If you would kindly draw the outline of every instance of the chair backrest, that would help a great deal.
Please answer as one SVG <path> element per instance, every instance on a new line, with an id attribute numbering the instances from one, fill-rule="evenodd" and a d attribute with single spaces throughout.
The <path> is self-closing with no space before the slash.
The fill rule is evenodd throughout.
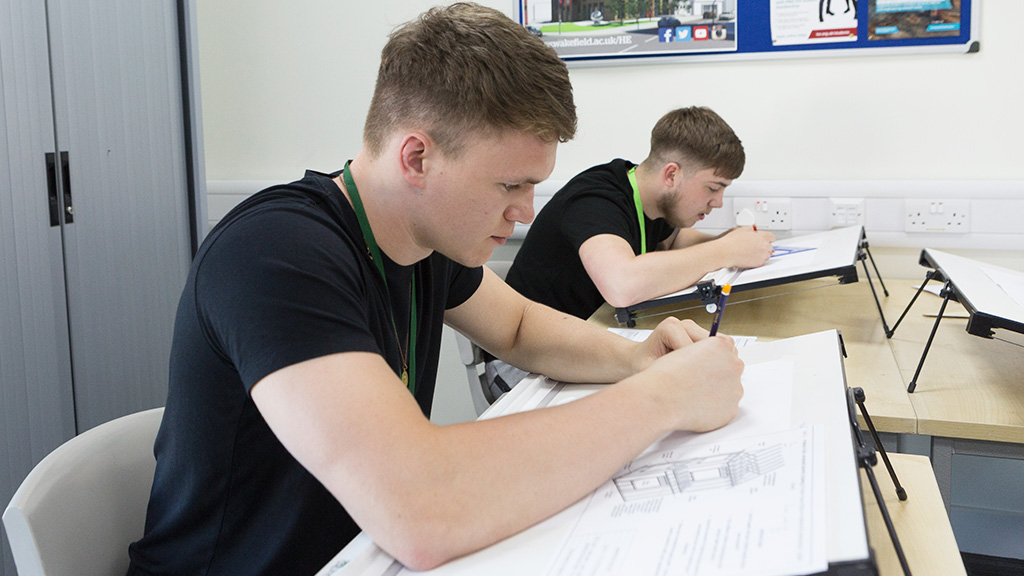
<path id="1" fill-rule="evenodd" d="M 460 359 L 466 369 L 471 399 L 478 416 L 484 412 L 495 399 L 490 392 L 484 371 L 484 361 L 482 355 L 482 349 L 458 331 L 454 331 L 456 343 L 458 347 Z"/>
<path id="2" fill-rule="evenodd" d="M 490 261 L 485 264 L 489 269 L 493 271 L 497 276 L 503 280 L 505 279 L 513 261 Z"/>
<path id="3" fill-rule="evenodd" d="M 61 445 L 36 465 L 19 487 L 3 514 L 3 520 L 19 576 L 94 575 L 124 575 L 128 566 L 128 545 L 142 536 L 147 506 L 155 469 L 154 441 L 163 413 L 163 407 L 124 416 L 91 429 Z"/>
<path id="4" fill-rule="evenodd" d="M 476 411 L 479 416 L 495 399 L 491 393 L 484 374 L 484 362 L 481 348 L 456 330 L 455 337 L 459 352 L 461 362 L 466 368 L 471 398 Z M 500 278 L 504 280 L 513 261 L 490 261 L 485 264 Z"/>

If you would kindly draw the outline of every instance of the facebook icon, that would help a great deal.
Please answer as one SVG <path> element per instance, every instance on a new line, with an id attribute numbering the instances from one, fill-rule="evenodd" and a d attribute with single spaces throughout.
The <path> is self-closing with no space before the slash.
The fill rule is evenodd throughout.
<path id="1" fill-rule="evenodd" d="M 673 28 L 668 27 L 659 28 L 659 42 L 673 42 L 675 34 Z"/>

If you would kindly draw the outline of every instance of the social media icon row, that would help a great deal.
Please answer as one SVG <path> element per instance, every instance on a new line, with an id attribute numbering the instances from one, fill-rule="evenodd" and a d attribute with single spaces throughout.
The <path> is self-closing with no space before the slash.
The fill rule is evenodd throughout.
<path id="1" fill-rule="evenodd" d="M 659 42 L 681 42 L 692 41 L 723 40 L 727 40 L 727 30 L 725 26 L 717 25 L 713 26 L 680 26 L 659 28 Z"/>

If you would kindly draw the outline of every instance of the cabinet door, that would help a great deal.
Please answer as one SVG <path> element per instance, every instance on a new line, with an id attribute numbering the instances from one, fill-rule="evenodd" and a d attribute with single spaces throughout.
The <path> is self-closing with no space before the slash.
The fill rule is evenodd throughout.
<path id="1" fill-rule="evenodd" d="M 67 152 L 74 220 L 63 227 L 75 403 L 79 433 L 120 415 L 165 404 L 169 354 L 175 310 L 191 258 L 190 229 L 177 5 L 174 0 L 48 0 L 48 8 L 56 138 L 60 149 Z"/>
<path id="2" fill-rule="evenodd" d="M 50 226 L 46 155 L 55 151 L 48 64 L 45 5 L 35 0 L 5 0 L 0 3 L 0 507 L 4 507 L 33 465 L 75 433 L 60 226 Z M 15 575 L 7 538 L 3 536 L 0 574 Z"/>

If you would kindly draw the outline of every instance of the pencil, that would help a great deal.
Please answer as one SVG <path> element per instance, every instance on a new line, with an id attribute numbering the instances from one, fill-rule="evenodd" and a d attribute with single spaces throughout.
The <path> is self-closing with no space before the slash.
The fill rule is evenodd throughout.
<path id="1" fill-rule="evenodd" d="M 731 291 L 731 284 L 726 283 L 722 288 L 720 297 L 717 306 L 717 311 L 712 325 L 710 331 L 710 336 L 715 336 L 722 318 L 728 297 Z"/>

